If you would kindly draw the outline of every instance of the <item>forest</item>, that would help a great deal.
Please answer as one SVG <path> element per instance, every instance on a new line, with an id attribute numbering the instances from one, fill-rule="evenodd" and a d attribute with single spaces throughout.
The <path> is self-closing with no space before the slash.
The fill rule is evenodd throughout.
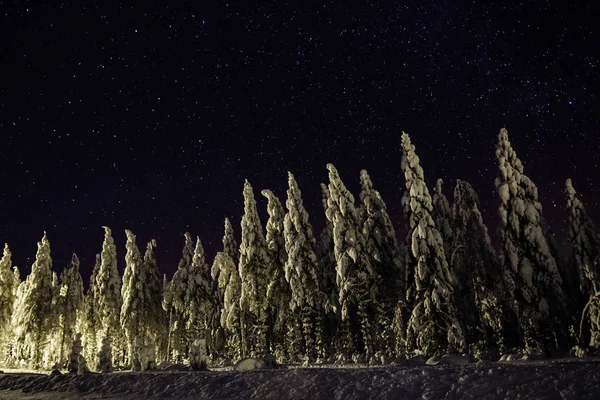
<path id="1" fill-rule="evenodd" d="M 326 225 L 316 236 L 303 203 L 301 191 L 292 173 L 288 173 L 288 188 L 285 204 L 269 190 L 262 190 L 269 217 L 263 230 L 252 185 L 247 180 L 243 187 L 244 211 L 240 224 L 241 242 L 237 243 L 232 222 L 225 218 L 222 250 L 209 263 L 200 239 L 185 233 L 181 258 L 173 278 L 161 274 L 155 256 L 156 240 L 148 242 L 142 254 L 133 233 L 127 229 L 125 267 L 122 277 L 118 268 L 117 250 L 110 227 L 104 227 L 104 240 L 86 291 L 79 270 L 80 264 L 76 253 L 60 275 L 53 271 L 50 243 L 46 233 L 37 245 L 37 254 L 30 273 L 22 282 L 18 268 L 12 265 L 10 248 L 6 243 L 0 265 L 0 363 L 7 367 L 109 372 L 116 368 L 144 370 L 153 369 L 158 362 L 188 363 L 197 355 L 198 339 L 205 339 L 209 365 L 228 365 L 243 358 L 273 355 L 279 363 L 366 363 L 379 366 L 393 359 L 460 353 L 478 359 L 494 360 L 513 352 L 542 356 L 596 354 L 600 345 L 600 238 L 570 179 L 565 182 L 565 206 L 568 211 L 572 255 L 563 260 L 544 219 L 537 189 L 510 143 L 506 129 L 501 129 L 496 142 L 499 249 L 493 247 L 481 213 L 477 194 L 468 182 L 457 180 L 451 201 L 444 194 L 441 178 L 430 193 L 415 147 L 406 133 L 401 136 L 401 168 L 406 182 L 401 203 L 406 221 L 392 221 L 382 198 L 365 169 L 360 172 L 361 191 L 357 198 L 347 189 L 334 165 L 327 165 L 329 183 L 321 185 Z M 406 223 L 407 236 L 402 240 L 398 239 L 394 223 Z"/>

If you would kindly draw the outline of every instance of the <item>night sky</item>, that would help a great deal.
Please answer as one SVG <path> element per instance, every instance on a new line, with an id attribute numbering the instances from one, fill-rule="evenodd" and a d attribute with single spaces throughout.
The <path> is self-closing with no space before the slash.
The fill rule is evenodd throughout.
<path id="1" fill-rule="evenodd" d="M 172 274 L 180 256 L 185 230 L 203 239 L 210 262 L 221 246 L 224 216 L 230 217 L 239 236 L 244 178 L 250 180 L 266 225 L 266 200 L 259 191 L 268 187 L 284 200 L 288 170 L 295 174 L 316 231 L 324 225 L 319 183 L 327 181 L 326 162 L 332 162 L 358 200 L 360 169 L 367 169 L 389 208 L 398 231 L 404 226 L 400 203 L 404 180 L 400 166 L 400 131 L 410 133 L 430 188 L 442 176 L 447 196 L 451 196 L 456 178 L 471 182 L 479 194 L 490 232 L 496 231 L 498 198 L 493 183 L 498 171 L 494 148 L 499 130 L 504 125 L 528 175 L 538 187 L 544 213 L 562 244 L 566 238 L 564 180 L 570 176 L 594 220 L 600 224 L 600 123 L 600 63 L 599 6 L 552 5 L 542 1 L 510 2 L 395 1 L 309 2 L 301 6 L 280 1 L 231 1 L 225 2 L 121 2 L 43 2 L 17 1 L 2 5 L 0 84 L 0 243 L 9 242 L 15 264 L 28 273 L 44 229 L 49 233 L 55 270 L 61 270 L 75 251 L 80 257 L 85 281 L 102 246 L 104 224 L 111 227 L 118 246 L 119 270 L 124 270 L 125 227 L 135 232 L 141 251 L 152 237 L 158 240 L 157 256 L 162 271 Z"/>

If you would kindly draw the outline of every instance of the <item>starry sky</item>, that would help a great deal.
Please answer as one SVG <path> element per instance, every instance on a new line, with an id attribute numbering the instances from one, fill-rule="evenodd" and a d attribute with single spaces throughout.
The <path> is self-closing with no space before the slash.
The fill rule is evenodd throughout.
<path id="1" fill-rule="evenodd" d="M 2 5 L 0 89 L 0 241 L 11 245 L 14 263 L 28 273 L 44 229 L 49 233 L 55 270 L 60 271 L 77 251 L 86 281 L 103 241 L 103 224 L 112 227 L 118 247 L 119 269 L 124 270 L 125 227 L 135 232 L 142 251 L 148 239 L 157 238 L 159 268 L 171 275 L 180 256 L 185 230 L 201 237 L 211 263 L 215 252 L 220 250 L 224 216 L 230 217 L 239 235 L 244 178 L 253 185 L 265 226 L 267 205 L 259 190 L 269 187 L 284 200 L 288 170 L 295 174 L 316 231 L 324 225 L 319 183 L 327 181 L 326 162 L 332 162 L 358 199 L 360 169 L 367 169 L 386 202 L 399 232 L 404 225 L 400 204 L 404 181 L 400 165 L 400 133 L 409 132 L 431 188 L 439 176 L 446 181 L 445 194 L 451 196 L 456 178 L 471 182 L 481 198 L 484 215 L 492 233 L 497 225 L 498 198 L 493 183 L 497 170 L 494 147 L 499 129 L 505 126 L 527 173 L 538 187 L 545 215 L 562 244 L 566 240 L 564 180 L 570 176 L 593 217 L 600 223 L 599 149 L 600 145 L 600 60 L 598 27 L 600 6 L 534 1 L 521 2 L 407 1 L 301 2 L 230 0 L 226 2 L 106 2 L 96 1 L 46 2 L 20 1 Z"/>

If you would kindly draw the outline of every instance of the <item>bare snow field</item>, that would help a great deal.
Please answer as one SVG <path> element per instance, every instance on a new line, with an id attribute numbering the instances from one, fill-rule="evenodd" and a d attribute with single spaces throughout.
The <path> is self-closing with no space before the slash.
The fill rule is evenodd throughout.
<path id="1" fill-rule="evenodd" d="M 600 359 L 565 359 L 543 361 L 480 363 L 461 366 L 449 365 L 387 366 L 383 367 L 333 366 L 246 371 L 214 370 L 196 372 L 164 371 L 137 373 L 128 372 L 108 374 L 70 375 L 51 376 L 47 374 L 9 370 L 0 375 L 0 400 L 27 399 L 35 400 L 106 399 L 134 400 L 143 399 L 389 399 L 600 399 Z"/>

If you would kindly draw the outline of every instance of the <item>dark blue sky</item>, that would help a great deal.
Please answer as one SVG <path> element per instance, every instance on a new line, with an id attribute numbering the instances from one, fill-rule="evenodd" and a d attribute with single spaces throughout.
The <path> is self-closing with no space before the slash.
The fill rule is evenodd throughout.
<path id="1" fill-rule="evenodd" d="M 288 169 L 296 175 L 315 228 L 323 225 L 319 183 L 327 180 L 326 162 L 332 162 L 358 199 L 359 169 L 366 168 L 388 205 L 398 230 L 404 225 L 399 203 L 404 184 L 400 166 L 400 132 L 408 132 L 417 148 L 430 188 L 440 176 L 446 181 L 445 192 L 450 197 L 457 177 L 471 182 L 480 195 L 490 231 L 495 229 L 497 200 L 493 183 L 497 166 L 493 149 L 499 129 L 505 125 L 527 173 L 538 186 L 545 214 L 562 242 L 565 237 L 564 180 L 570 176 L 592 214 L 598 218 L 600 125 L 598 6 L 553 5 L 533 0 L 517 6 L 509 2 L 352 2 L 330 1 L 301 6 L 278 1 L 259 2 L 233 1 L 212 6 L 205 2 L 123 2 L 118 7 L 98 1 L 48 2 L 19 1 L 4 5 L 1 25 L 0 196 L 0 242 L 9 242 L 15 263 L 28 271 L 43 230 L 48 230 L 57 271 L 68 263 L 72 251 L 79 253 L 86 280 L 103 240 L 102 224 L 113 228 L 121 261 L 124 255 L 125 227 L 137 234 L 139 247 L 156 237 L 161 270 L 172 273 L 178 260 L 185 230 L 201 237 L 207 248 L 209 261 L 220 248 L 224 216 L 230 216 L 239 235 L 244 178 L 252 183 L 266 224 L 266 201 L 259 192 L 266 187 L 284 199 Z"/>

